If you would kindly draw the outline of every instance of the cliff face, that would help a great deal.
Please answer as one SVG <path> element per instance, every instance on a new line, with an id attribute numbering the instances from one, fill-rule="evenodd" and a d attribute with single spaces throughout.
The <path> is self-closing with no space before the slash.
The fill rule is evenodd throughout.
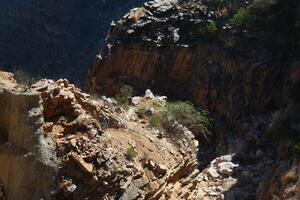
<path id="1" fill-rule="evenodd" d="M 39 2 L 32 0 L 25 3 L 15 0 L 2 0 L 0 10 L 0 25 L 2 30 L 0 34 L 0 68 L 8 70 L 22 70 L 32 75 L 39 77 L 50 77 L 54 78 L 63 77 L 67 77 L 73 80 L 83 79 L 80 74 L 85 73 L 89 65 L 92 58 L 95 54 L 99 45 L 103 42 L 101 38 L 105 38 L 105 32 L 112 19 L 118 18 L 122 13 L 124 14 L 129 8 L 140 4 L 142 2 L 137 0 L 131 1 L 127 0 L 115 1 L 98 1 L 94 0 L 87 2 L 82 0 L 70 1 L 57 1 L 53 0 L 45 2 Z"/>
<path id="2" fill-rule="evenodd" d="M 24 93 L 16 91 L 12 91 L 6 87 L 0 86 L 0 104 L 1 108 L 0 113 L 0 166 L 1 198 L 10 197 L 7 199 L 39 199 L 43 197 L 49 199 L 50 195 L 49 191 L 53 190 L 55 185 L 52 180 L 56 175 L 57 163 L 55 162 L 56 158 L 54 151 L 54 143 L 50 140 L 43 137 L 41 126 L 43 122 L 42 109 L 39 103 L 39 95 L 36 93 Z M 2 73 L 0 72 L 1 82 L 2 84 L 3 78 Z"/>
<path id="3" fill-rule="evenodd" d="M 217 135 L 217 149 L 221 147 L 237 154 L 240 165 L 238 183 L 226 194 L 226 198 L 233 199 L 297 199 L 299 195 L 299 156 L 294 151 L 294 146 L 299 140 L 299 115 L 292 120 L 288 117 L 281 121 L 273 122 L 281 126 L 277 133 L 270 133 L 279 136 L 274 143 L 278 151 L 277 155 L 270 152 L 272 146 L 265 133 L 270 132 L 267 127 L 272 126 L 273 112 L 294 105 L 299 105 L 299 87 L 300 75 L 299 48 L 295 47 L 296 41 L 283 27 L 281 32 L 269 32 L 263 28 L 264 24 L 257 23 L 255 27 L 233 26 L 230 19 L 235 6 L 213 7 L 206 1 L 194 1 L 189 2 L 172 0 L 164 1 L 149 1 L 144 7 L 132 10 L 109 29 L 105 45 L 101 52 L 94 60 L 88 75 L 88 88 L 90 92 L 114 96 L 124 84 L 131 85 L 139 91 L 149 88 L 158 93 L 167 95 L 172 98 L 192 101 L 197 105 L 210 110 L 225 118 L 234 127 L 233 131 L 238 133 L 234 136 L 230 135 L 232 130 L 228 131 L 222 126 L 219 131 L 223 134 Z M 261 149 L 268 155 L 274 156 L 271 160 L 277 160 L 274 164 L 265 158 L 260 157 Z M 263 180 L 254 178 L 266 175 Z M 246 7 L 242 1 L 238 6 Z M 241 188 L 247 189 L 241 193 Z"/>
<path id="4" fill-rule="evenodd" d="M 295 57 L 291 57 L 289 49 L 284 53 L 279 52 L 271 53 L 260 42 L 261 33 L 246 32 L 238 28 L 231 28 L 228 24 L 228 16 L 223 16 L 229 10 L 221 12 L 203 4 L 196 4 L 191 8 L 187 5 L 173 1 L 161 1 L 168 2 L 161 6 L 166 9 L 158 10 L 158 5 L 152 2 L 146 4 L 141 10 L 133 10 L 110 28 L 105 47 L 100 55 L 95 58 L 89 73 L 89 89 L 94 92 L 115 95 L 123 84 L 129 84 L 138 89 L 152 88 L 157 92 L 176 98 L 191 100 L 198 105 L 213 110 L 233 122 L 237 119 L 243 121 L 247 117 L 253 115 L 261 115 L 278 108 L 288 102 L 288 90 L 299 82 L 299 63 Z M 217 22 L 219 29 L 213 35 L 204 31 L 212 20 Z M 239 44 L 232 48 L 233 43 Z M 192 11 L 189 13 L 187 7 Z M 168 8 L 169 3 L 172 7 Z"/>

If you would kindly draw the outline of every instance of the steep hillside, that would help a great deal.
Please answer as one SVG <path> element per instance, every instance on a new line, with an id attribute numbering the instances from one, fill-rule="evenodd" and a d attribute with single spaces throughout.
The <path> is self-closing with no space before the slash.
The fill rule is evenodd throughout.
<path id="1" fill-rule="evenodd" d="M 88 74 L 88 95 L 65 79 L 53 80 L 43 79 L 36 82 L 21 73 L 17 77 L 22 83 L 16 81 L 12 73 L 0 72 L 0 200 L 17 200 L 21 199 L 40 200 L 79 200 L 83 199 L 108 200 L 116 199 L 127 200 L 139 199 L 162 200 L 226 200 L 300 200 L 300 54 L 300 2 L 296 0 L 154 0 L 145 3 L 143 7 L 133 9 L 119 20 L 111 23 L 104 45 L 94 60 Z M 59 1 L 21 3 L 16 1 L 4 2 L 0 10 L 0 24 L 7 28 L 0 33 L 0 57 L 4 65 L 10 68 L 23 64 L 26 71 L 49 76 L 69 76 L 76 81 L 82 81 L 84 68 L 77 68 L 87 64 L 101 33 L 101 21 L 122 13 L 116 7 L 124 8 L 137 2 L 80 1 L 76 0 L 71 2 Z"/>
<path id="2" fill-rule="evenodd" d="M 300 82 L 299 37 L 300 8 L 299 1 L 291 0 L 217 1 L 201 1 L 195 0 L 189 1 L 163 0 L 161 1 L 148 1 L 142 8 L 134 9 L 110 27 L 107 36 L 106 42 L 99 55 L 95 58 L 88 75 L 88 88 L 90 92 L 112 96 L 118 94 L 123 85 L 132 85 L 137 91 L 142 91 L 146 88 L 150 88 L 157 93 L 166 95 L 174 99 L 188 100 L 203 108 L 207 108 L 216 114 L 214 139 L 207 145 L 201 140 L 199 160 L 203 162 L 210 160 L 207 156 L 213 151 L 218 155 L 231 153 L 235 154 L 234 161 L 239 164 L 235 175 L 237 182 L 224 196 L 229 199 L 299 199 L 299 147 L 300 143 L 299 88 Z"/>
<path id="3" fill-rule="evenodd" d="M 113 99 L 105 98 L 91 98 L 88 94 L 82 93 L 66 80 L 55 81 L 44 79 L 28 87 L 18 86 L 10 74 L 0 72 L 0 104 L 2 108 L 0 114 L 0 199 L 16 200 L 21 199 L 35 200 L 46 199 L 165 199 L 197 199 L 207 193 L 200 188 L 208 185 L 202 181 L 203 176 L 197 168 L 198 164 L 196 157 L 198 149 L 198 143 L 190 131 L 180 124 L 174 122 L 173 130 L 175 134 L 166 130 L 162 132 L 148 125 L 146 120 L 138 120 L 135 113 L 127 112 L 120 108 Z M 144 103 L 164 107 L 166 98 L 151 96 L 138 97 Z M 235 166 L 231 161 L 231 157 L 219 161 L 230 163 L 229 170 Z M 133 104 L 130 109 L 138 109 Z"/>

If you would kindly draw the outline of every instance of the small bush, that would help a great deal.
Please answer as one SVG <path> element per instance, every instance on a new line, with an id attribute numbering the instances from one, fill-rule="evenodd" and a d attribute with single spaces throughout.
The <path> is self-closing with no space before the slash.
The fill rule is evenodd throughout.
<path id="1" fill-rule="evenodd" d="M 160 114 L 154 114 L 151 118 L 149 122 L 150 126 L 153 127 L 158 128 L 160 125 L 162 121 L 162 118 Z"/>
<path id="2" fill-rule="evenodd" d="M 206 25 L 208 26 L 206 26 L 208 33 L 213 34 L 215 34 L 217 30 L 217 27 L 215 22 L 211 21 Z"/>
<path id="3" fill-rule="evenodd" d="M 111 172 L 115 177 L 120 171 L 120 168 L 115 164 L 113 164 Z"/>
<path id="4" fill-rule="evenodd" d="M 124 85 L 120 90 L 120 92 L 115 98 L 119 105 L 123 107 L 123 108 L 127 110 L 129 106 L 129 97 L 132 97 L 133 93 L 133 87 L 132 87 L 128 85 Z"/>
<path id="5" fill-rule="evenodd" d="M 129 148 L 128 148 L 125 155 L 127 160 L 131 161 L 135 160 L 133 159 L 136 158 L 138 154 L 136 150 L 132 147 L 131 147 Z"/>
<path id="6" fill-rule="evenodd" d="M 136 110 L 136 114 L 137 114 L 139 118 L 144 118 L 146 114 L 147 110 L 145 107 L 141 107 L 143 108 L 138 108 L 137 112 Z"/>
<path id="7" fill-rule="evenodd" d="M 170 120 L 174 119 L 186 127 L 193 132 L 200 132 L 206 139 L 211 134 L 210 129 L 211 131 L 211 122 L 207 115 L 208 115 L 208 111 L 201 111 L 195 108 L 192 103 L 186 102 L 176 102 L 174 103 L 169 103 L 163 115 L 163 120 Z M 166 121 L 167 123 L 163 123 L 168 127 L 165 128 L 169 128 L 167 124 L 171 124 Z"/>
<path id="8" fill-rule="evenodd" d="M 250 14 L 248 10 L 244 8 L 242 8 L 238 10 L 236 14 L 235 14 L 231 20 L 231 22 L 237 25 L 242 25 L 246 26 L 250 24 L 253 21 L 254 17 Z"/>

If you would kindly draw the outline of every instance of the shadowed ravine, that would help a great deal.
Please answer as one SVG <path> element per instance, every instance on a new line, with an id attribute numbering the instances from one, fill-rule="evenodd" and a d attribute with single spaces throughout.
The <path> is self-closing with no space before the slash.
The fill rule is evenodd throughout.
<path id="1" fill-rule="evenodd" d="M 11 70 L 9 71 L 22 70 L 36 77 L 43 77 L 58 78 L 65 77 L 82 84 L 85 80 L 85 74 L 90 64 L 92 59 L 96 54 L 99 47 L 103 42 L 106 34 L 107 29 L 112 20 L 116 20 L 127 12 L 131 8 L 142 5 L 143 0 L 113 0 L 109 1 L 95 0 L 91 0 L 87 2 L 83 0 L 67 1 L 58 1 L 54 0 L 46 1 L 40 1 L 30 0 L 25 2 L 17 0 L 0 0 L 0 25 L 1 29 L 0 36 L 0 69 Z"/>

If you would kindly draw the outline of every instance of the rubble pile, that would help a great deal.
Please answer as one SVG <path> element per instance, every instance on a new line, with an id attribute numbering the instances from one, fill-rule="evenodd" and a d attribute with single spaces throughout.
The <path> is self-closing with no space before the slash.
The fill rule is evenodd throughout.
<path id="1" fill-rule="evenodd" d="M 56 179 L 56 189 L 51 193 L 54 199 L 84 199 L 88 198 L 125 199 L 165 199 L 169 198 L 184 199 L 196 199 L 198 194 L 196 187 L 199 181 L 196 156 L 198 145 L 194 138 L 193 134 L 184 127 L 178 124 L 176 139 L 167 134 L 161 135 L 153 128 L 143 125 L 138 121 L 128 117 L 128 111 L 119 108 L 114 100 L 107 97 L 93 98 L 76 88 L 66 80 L 42 80 L 31 86 L 30 90 L 39 92 L 41 97 L 41 103 L 43 107 L 44 121 L 43 128 L 45 136 L 52 139 L 56 145 L 56 152 L 60 165 Z M 156 97 L 148 90 L 145 97 L 139 97 L 143 102 L 152 101 L 163 102 L 165 97 Z M 177 137 L 182 134 L 182 138 Z"/>

